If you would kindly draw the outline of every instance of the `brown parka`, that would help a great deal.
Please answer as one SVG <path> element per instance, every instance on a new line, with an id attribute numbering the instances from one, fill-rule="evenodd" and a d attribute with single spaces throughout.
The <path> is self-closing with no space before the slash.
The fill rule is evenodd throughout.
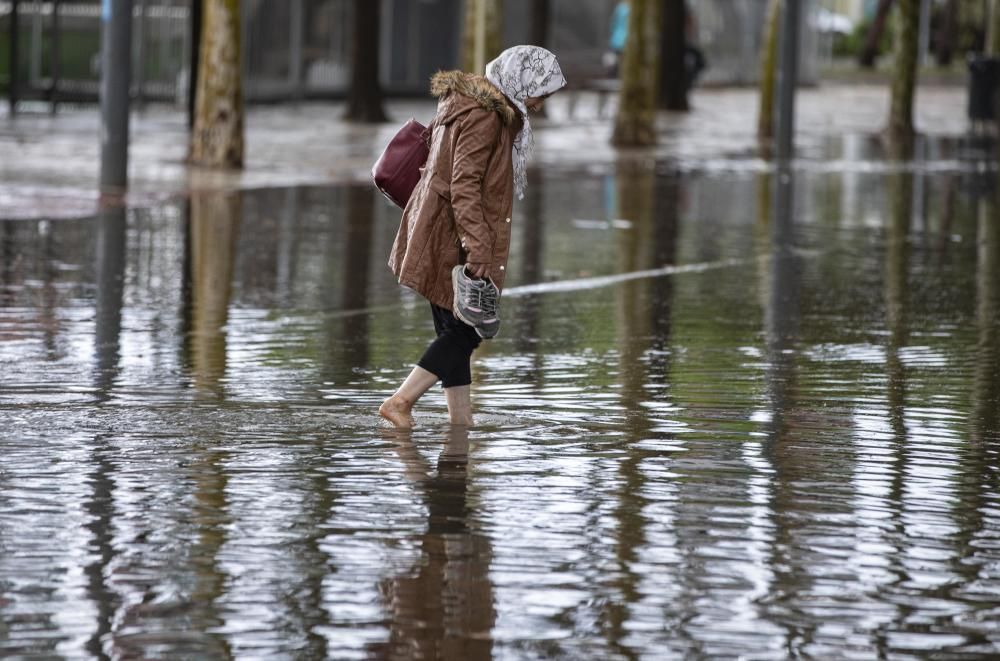
<path id="1" fill-rule="evenodd" d="M 429 155 L 420 179 L 405 208 L 389 260 L 389 266 L 401 284 L 412 289 L 442 308 L 452 309 L 453 295 L 451 271 L 459 263 L 486 263 L 490 265 L 490 278 L 502 290 L 510 245 L 513 186 L 512 146 L 521 122 L 519 114 L 498 89 L 483 77 L 456 71 L 435 73 L 431 82 L 431 92 L 439 98 L 437 113 L 432 123 Z"/>

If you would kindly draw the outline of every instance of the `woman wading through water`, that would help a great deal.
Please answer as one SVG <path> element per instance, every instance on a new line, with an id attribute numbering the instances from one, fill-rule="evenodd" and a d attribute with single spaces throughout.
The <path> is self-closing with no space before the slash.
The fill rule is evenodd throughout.
<path id="1" fill-rule="evenodd" d="M 538 111 L 547 97 L 567 84 L 554 55 L 542 47 L 518 46 L 508 49 L 487 65 L 485 77 L 453 70 L 433 75 L 430 91 L 440 99 L 431 127 L 430 150 L 422 175 L 405 208 L 388 264 L 400 282 L 428 299 L 437 336 L 398 390 L 380 405 L 379 414 L 397 427 L 413 427 L 412 407 L 439 379 L 444 388 L 451 423 L 472 425 L 470 356 L 483 339 L 494 338 L 499 328 L 498 306 L 509 251 L 514 193 L 522 199 L 526 185 L 526 165 L 533 143 L 527 110 Z"/>

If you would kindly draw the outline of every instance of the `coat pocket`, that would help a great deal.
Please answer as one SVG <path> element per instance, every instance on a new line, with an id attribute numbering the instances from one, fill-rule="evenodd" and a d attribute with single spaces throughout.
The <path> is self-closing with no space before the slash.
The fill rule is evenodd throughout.
<path id="1" fill-rule="evenodd" d="M 429 188 L 450 203 L 451 197 L 450 183 L 443 180 L 435 173 L 431 175 L 429 182 Z"/>

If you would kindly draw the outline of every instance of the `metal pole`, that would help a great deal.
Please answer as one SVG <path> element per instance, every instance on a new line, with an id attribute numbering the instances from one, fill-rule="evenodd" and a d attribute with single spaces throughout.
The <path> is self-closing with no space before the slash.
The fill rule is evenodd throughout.
<path id="1" fill-rule="evenodd" d="M 381 6 L 379 40 L 379 81 L 392 81 L 393 64 L 401 52 L 405 52 L 406 70 L 404 77 L 405 85 L 413 82 L 410 75 L 412 68 L 420 63 L 419 44 L 414 48 L 413 32 L 415 28 L 420 31 L 420 22 L 415 14 L 420 11 L 418 7 L 402 7 L 402 22 L 409 26 L 405 42 L 409 49 L 405 51 L 395 43 L 393 36 L 397 18 L 397 2 L 388 0 Z"/>
<path id="2" fill-rule="evenodd" d="M 132 0 L 102 0 L 102 59 L 100 96 L 101 100 L 101 162 L 100 185 L 102 192 L 115 193 L 124 192 L 127 186 L 131 52 Z"/>
<path id="3" fill-rule="evenodd" d="M 800 0 L 784 0 L 782 15 L 778 88 L 779 99 L 776 136 L 777 140 L 776 156 L 779 162 L 788 163 L 794 156 L 794 118 L 796 85 L 798 77 L 799 40 L 800 20 Z"/>
<path id="4" fill-rule="evenodd" d="M 9 67 L 9 81 L 8 88 L 10 111 L 11 116 L 15 115 L 18 100 L 19 86 L 18 72 L 19 66 L 19 17 L 18 6 L 19 0 L 12 0 L 11 6 L 10 23 L 10 44 Z"/>
<path id="5" fill-rule="evenodd" d="M 61 73 L 61 44 L 60 21 L 59 13 L 60 7 L 60 0 L 53 0 L 52 32 L 51 75 L 50 104 L 50 112 L 55 115 L 58 107 L 58 90 Z"/>
<path id="6" fill-rule="evenodd" d="M 43 32 L 43 7 L 41 2 L 35 0 L 31 6 L 32 15 L 31 28 L 31 38 L 29 41 L 29 87 L 35 89 L 40 88 L 39 82 L 42 77 L 42 48 L 44 35 Z"/>
<path id="7" fill-rule="evenodd" d="M 476 0 L 475 32 L 474 55 L 474 73 L 479 74 L 484 73 L 485 67 L 486 29 L 486 4 L 487 0 Z"/>
<path id="8" fill-rule="evenodd" d="M 289 50 L 289 80 L 292 98 L 299 101 L 303 96 L 303 39 L 304 25 L 303 0 L 291 0 L 289 5 L 290 21 Z"/>
<path id="9" fill-rule="evenodd" d="M 136 103 L 140 110 L 144 107 L 145 68 L 147 56 L 147 43 L 148 39 L 147 28 L 147 0 L 137 0 L 139 9 L 137 43 L 135 80 L 136 90 Z"/>
<path id="10" fill-rule="evenodd" d="M 794 174 L 791 165 L 794 154 L 794 144 L 795 124 L 794 120 L 796 88 L 798 77 L 799 37 L 800 21 L 800 0 L 783 0 L 782 11 L 778 75 L 778 102 L 776 124 L 776 150 L 777 170 L 774 182 L 776 201 L 774 231 L 787 240 L 790 236 L 794 222 L 793 189 Z M 782 251 L 783 255 L 776 255 L 776 259 L 787 259 L 787 246 Z"/>

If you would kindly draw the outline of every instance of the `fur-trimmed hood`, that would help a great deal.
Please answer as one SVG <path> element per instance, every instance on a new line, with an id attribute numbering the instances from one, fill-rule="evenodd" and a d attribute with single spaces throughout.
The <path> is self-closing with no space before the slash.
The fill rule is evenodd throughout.
<path id="1" fill-rule="evenodd" d="M 455 70 L 438 72 L 431 77 L 431 94 L 444 100 L 452 101 L 443 118 L 447 122 L 447 116 L 467 111 L 472 104 L 476 104 L 485 109 L 497 112 L 504 124 L 510 126 L 517 120 L 517 112 L 498 89 L 484 77 Z"/>

